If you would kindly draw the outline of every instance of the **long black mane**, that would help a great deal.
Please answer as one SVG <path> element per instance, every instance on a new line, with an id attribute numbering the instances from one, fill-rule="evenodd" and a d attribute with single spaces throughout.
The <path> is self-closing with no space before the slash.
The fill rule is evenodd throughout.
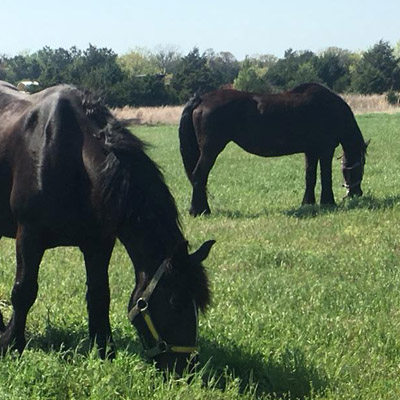
<path id="1" fill-rule="evenodd" d="M 174 243 L 185 241 L 175 201 L 167 186 L 163 175 L 158 165 L 148 157 L 145 151 L 147 145 L 129 130 L 126 123 L 115 118 L 101 100 L 95 98 L 88 92 L 81 92 L 82 98 L 82 104 L 88 117 L 94 121 L 100 128 L 97 137 L 106 154 L 105 160 L 101 172 L 101 182 L 100 195 L 105 218 L 116 225 L 116 229 L 127 221 L 134 224 L 138 224 L 142 227 L 156 229 L 154 234 Z M 167 270 L 166 277 L 171 284 L 182 296 L 194 298 L 198 306 L 203 310 L 210 303 L 210 292 L 208 280 L 203 266 L 199 264 L 182 270 L 177 271 L 173 265 Z"/>

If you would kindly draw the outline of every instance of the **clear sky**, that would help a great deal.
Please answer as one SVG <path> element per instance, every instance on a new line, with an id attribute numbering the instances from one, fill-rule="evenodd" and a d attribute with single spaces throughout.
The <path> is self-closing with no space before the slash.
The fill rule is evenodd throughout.
<path id="1" fill-rule="evenodd" d="M 74 45 L 81 49 L 87 48 L 90 43 L 98 47 L 109 47 L 120 55 L 139 47 L 146 48 L 151 51 L 171 47 L 183 54 L 187 54 L 196 45 L 202 52 L 210 48 L 217 52 L 230 51 L 240 61 L 247 55 L 270 54 L 283 58 L 285 49 L 320 51 L 332 46 L 354 51 L 366 50 L 382 39 L 388 41 L 393 45 L 400 40 L 400 0 L 229 0 L 171 0 L 165 1 L 143 0 L 0 0 L 0 54 L 15 55 L 25 51 L 34 52 L 45 46 L 68 49 Z"/>

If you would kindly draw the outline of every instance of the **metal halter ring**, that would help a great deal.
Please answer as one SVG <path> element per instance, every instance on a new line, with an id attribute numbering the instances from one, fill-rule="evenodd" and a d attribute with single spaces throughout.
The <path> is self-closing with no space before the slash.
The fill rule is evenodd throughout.
<path id="1" fill-rule="evenodd" d="M 147 311 L 148 306 L 148 302 L 141 297 L 141 298 L 138 299 L 136 304 L 138 308 L 140 311 L 141 312 L 145 311 L 146 309 Z"/>

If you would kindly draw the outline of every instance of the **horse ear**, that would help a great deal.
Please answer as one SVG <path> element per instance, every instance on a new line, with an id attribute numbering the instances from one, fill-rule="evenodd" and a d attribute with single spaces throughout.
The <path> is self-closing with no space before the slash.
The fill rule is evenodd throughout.
<path id="1" fill-rule="evenodd" d="M 371 139 L 368 139 L 365 143 L 365 148 L 366 150 L 369 145 L 371 141 Z"/>
<path id="2" fill-rule="evenodd" d="M 190 256 L 191 261 L 195 264 L 199 264 L 207 258 L 212 247 L 215 243 L 217 241 L 213 240 L 209 240 L 202 244 L 199 249 L 192 254 Z"/>

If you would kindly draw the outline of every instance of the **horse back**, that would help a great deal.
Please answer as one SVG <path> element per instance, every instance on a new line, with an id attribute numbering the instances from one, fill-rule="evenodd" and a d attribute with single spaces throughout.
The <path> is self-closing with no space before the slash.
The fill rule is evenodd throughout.
<path id="1" fill-rule="evenodd" d="M 199 143 L 219 142 L 219 146 L 223 148 L 221 144 L 233 141 L 245 150 L 251 153 L 263 156 L 278 156 L 315 150 L 329 147 L 334 149 L 341 141 L 341 134 L 347 129 L 345 124 L 350 122 L 354 117 L 349 107 L 341 98 L 329 90 L 318 84 L 306 84 L 291 91 L 277 94 L 262 94 L 229 90 L 219 90 L 202 96 L 202 101 L 193 114 L 194 123 Z"/>

